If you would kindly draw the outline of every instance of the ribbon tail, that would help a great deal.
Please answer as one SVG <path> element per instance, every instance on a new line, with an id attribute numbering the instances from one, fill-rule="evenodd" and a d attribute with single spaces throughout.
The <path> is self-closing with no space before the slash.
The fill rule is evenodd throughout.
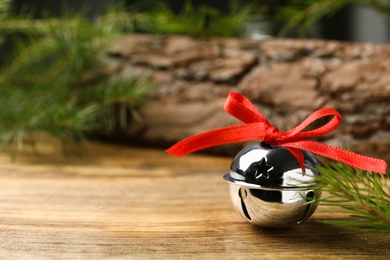
<path id="1" fill-rule="evenodd" d="M 299 164 L 301 168 L 303 175 L 305 175 L 306 171 L 306 169 L 304 165 L 304 156 L 301 150 L 295 148 L 289 147 L 285 147 L 289 152 L 293 154 L 294 158 L 295 157 Z"/>
<path id="2" fill-rule="evenodd" d="M 234 143 L 239 142 L 252 141 L 261 138 L 262 129 L 265 129 L 265 124 L 258 122 L 252 123 L 221 128 L 206 132 L 186 138 L 170 147 L 166 152 L 172 155 L 180 157 L 193 152 L 204 149 L 220 145 Z"/>
<path id="3" fill-rule="evenodd" d="M 385 161 L 379 159 L 361 155 L 341 148 L 332 146 L 309 140 L 302 140 L 294 142 L 287 142 L 283 143 L 283 147 L 295 148 L 305 150 L 315 154 L 329 158 L 346 164 L 353 167 L 358 168 L 362 170 L 375 172 L 383 174 L 386 174 L 387 165 Z"/>

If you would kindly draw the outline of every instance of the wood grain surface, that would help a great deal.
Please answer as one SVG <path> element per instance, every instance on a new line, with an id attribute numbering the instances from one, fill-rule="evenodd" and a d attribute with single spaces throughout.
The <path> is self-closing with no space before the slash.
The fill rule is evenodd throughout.
<path id="1" fill-rule="evenodd" d="M 191 155 L 180 159 L 168 156 L 161 150 L 134 148 L 97 143 L 87 144 L 83 155 L 63 156 L 57 147 L 46 146 L 38 149 L 39 155 L 27 151 L 19 154 L 14 163 L 5 153 L 0 156 L 0 259 L 211 259 L 386 259 L 390 257 L 390 234 L 348 234 L 349 229 L 327 226 L 316 221 L 320 219 L 342 218 L 346 216 L 328 212 L 326 207 L 320 207 L 310 220 L 293 228 L 285 229 L 261 229 L 246 222 L 233 210 L 228 193 L 228 184 L 223 181 L 222 177 L 229 167 L 231 159 L 227 158 L 196 155 Z"/>

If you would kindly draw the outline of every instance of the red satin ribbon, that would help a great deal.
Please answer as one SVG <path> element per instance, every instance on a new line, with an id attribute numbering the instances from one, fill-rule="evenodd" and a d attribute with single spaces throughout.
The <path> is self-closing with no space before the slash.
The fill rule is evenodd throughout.
<path id="1" fill-rule="evenodd" d="M 268 144 L 275 146 L 282 146 L 289 150 L 295 157 L 298 161 L 304 174 L 305 168 L 303 163 L 304 159 L 301 150 L 305 150 L 315 154 L 330 158 L 359 169 L 386 174 L 386 161 L 361 155 L 336 147 L 305 139 L 305 138 L 320 136 L 328 133 L 334 130 L 341 122 L 341 115 L 335 110 L 330 108 L 326 108 L 315 111 L 296 127 L 290 130 L 282 132 L 272 125 L 268 121 L 247 98 L 238 93 L 231 92 L 226 101 L 224 110 L 246 124 L 225 127 L 213 130 L 189 137 L 175 144 L 166 151 L 170 154 L 180 157 L 199 150 L 219 145 L 240 142 L 250 141 L 259 139 Z M 307 131 L 302 131 L 315 120 L 332 115 L 332 119 L 324 125 L 315 129 Z"/>

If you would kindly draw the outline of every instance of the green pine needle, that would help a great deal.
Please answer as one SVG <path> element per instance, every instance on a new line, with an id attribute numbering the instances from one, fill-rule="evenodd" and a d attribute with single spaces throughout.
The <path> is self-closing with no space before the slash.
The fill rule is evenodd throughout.
<path id="1" fill-rule="evenodd" d="M 145 12 L 143 19 L 143 23 L 138 28 L 139 30 L 156 34 L 175 34 L 188 35 L 200 37 L 242 37 L 244 32 L 243 28 L 260 9 L 251 4 L 246 3 L 244 4 L 236 0 L 231 0 L 227 11 L 223 11 L 208 5 L 195 5 L 191 0 L 186 0 L 181 10 L 177 14 L 167 3 L 160 1 L 153 4 L 151 9 Z"/>
<path id="2" fill-rule="evenodd" d="M 390 192 L 389 179 L 384 175 L 359 170 L 341 163 L 330 162 L 318 168 L 320 175 L 318 179 L 320 186 L 326 195 L 325 197 L 313 200 L 314 203 L 321 203 L 321 205 L 333 207 L 349 214 L 352 218 L 345 220 L 320 220 L 324 223 L 341 226 L 353 227 L 374 232 L 390 232 Z"/>
<path id="3" fill-rule="evenodd" d="M 320 21 L 324 18 L 327 18 L 333 16 L 344 8 L 350 5 L 359 5 L 368 7 L 380 12 L 390 17 L 390 2 L 381 0 L 308 0 L 293 0 L 279 8 L 277 18 L 285 24 L 278 35 L 285 36 L 294 31 L 301 37 L 305 37 L 310 28 L 316 23 Z"/>
<path id="4" fill-rule="evenodd" d="M 114 81 L 104 73 L 105 65 L 100 57 L 108 44 L 125 33 L 136 31 L 159 33 L 184 34 L 198 36 L 235 36 L 239 34 L 243 25 L 248 21 L 254 9 L 237 1 L 232 0 L 230 11 L 224 12 L 208 6 L 197 6 L 188 0 L 178 15 L 164 3 L 154 4 L 146 13 L 128 12 L 124 6 L 117 6 L 94 22 L 88 21 L 80 14 L 68 14 L 64 17 L 33 20 L 32 14 L 16 17 L 9 14 L 9 0 L 0 0 L 0 51 L 2 51 L 2 64 L 0 64 L 0 149 L 9 151 L 13 156 L 27 144 L 34 146 L 42 134 L 56 137 L 65 144 L 69 141 L 77 146 L 86 138 L 95 134 L 109 133 L 115 130 L 127 128 L 131 118 L 141 120 L 137 110 L 153 87 L 146 78 L 134 78 Z"/>
<path id="5" fill-rule="evenodd" d="M 0 37 L 7 38 L 12 42 L 13 49 L 0 49 L 3 53 L 3 63 L 0 69 L 0 149 L 8 151 L 13 156 L 27 144 L 33 147 L 41 135 L 47 135 L 57 137 L 66 147 L 69 143 L 79 146 L 82 141 L 96 133 L 110 132 L 119 125 L 124 130 L 130 120 L 129 116 L 136 115 L 136 111 L 153 87 L 146 78 L 132 78 L 114 81 L 108 76 L 103 73 L 105 65 L 100 58 L 108 44 L 122 34 L 125 22 L 121 19 L 115 20 L 110 12 L 111 19 L 103 18 L 96 22 L 88 21 L 77 14 L 65 18 L 53 19 L 32 20 L 27 17 L 18 18 L 10 17 L 0 22 Z M 99 83 L 90 81 L 94 74 L 98 78 Z"/>
<path id="6" fill-rule="evenodd" d="M 285 20 L 286 24 L 279 33 L 280 35 L 284 36 L 286 35 L 295 29 L 301 37 L 305 36 L 307 31 L 309 30 L 312 25 L 319 21 L 323 18 L 332 16 L 346 6 L 351 3 L 357 2 L 359 0 L 322 0 L 318 1 L 312 0 L 295 0 L 289 5 L 285 7 L 280 8 L 278 16 L 281 20 Z"/>

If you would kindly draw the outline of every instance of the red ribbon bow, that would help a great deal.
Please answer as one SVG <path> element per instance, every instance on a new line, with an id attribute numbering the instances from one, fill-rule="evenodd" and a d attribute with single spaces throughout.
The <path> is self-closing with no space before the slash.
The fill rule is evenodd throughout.
<path id="1" fill-rule="evenodd" d="M 224 110 L 246 124 L 244 124 L 226 127 L 213 130 L 189 137 L 175 144 L 167 150 L 168 153 L 179 157 L 199 150 L 219 145 L 240 142 L 250 141 L 260 139 L 264 142 L 271 145 L 284 147 L 290 151 L 298 161 L 302 169 L 305 174 L 304 157 L 301 150 L 305 150 L 315 154 L 330 158 L 360 169 L 385 174 L 387 165 L 385 161 L 361 155 L 336 147 L 305 139 L 308 137 L 314 137 L 326 134 L 334 130 L 340 124 L 342 117 L 337 111 L 331 108 L 325 108 L 316 111 L 306 118 L 303 122 L 293 129 L 283 132 L 279 131 L 276 127 L 272 126 L 269 122 L 256 108 L 247 98 L 238 93 L 231 92 L 228 97 L 224 106 Z M 318 119 L 329 116 L 333 116 L 329 122 L 322 126 L 312 130 L 306 131 L 302 131 L 309 125 Z"/>

